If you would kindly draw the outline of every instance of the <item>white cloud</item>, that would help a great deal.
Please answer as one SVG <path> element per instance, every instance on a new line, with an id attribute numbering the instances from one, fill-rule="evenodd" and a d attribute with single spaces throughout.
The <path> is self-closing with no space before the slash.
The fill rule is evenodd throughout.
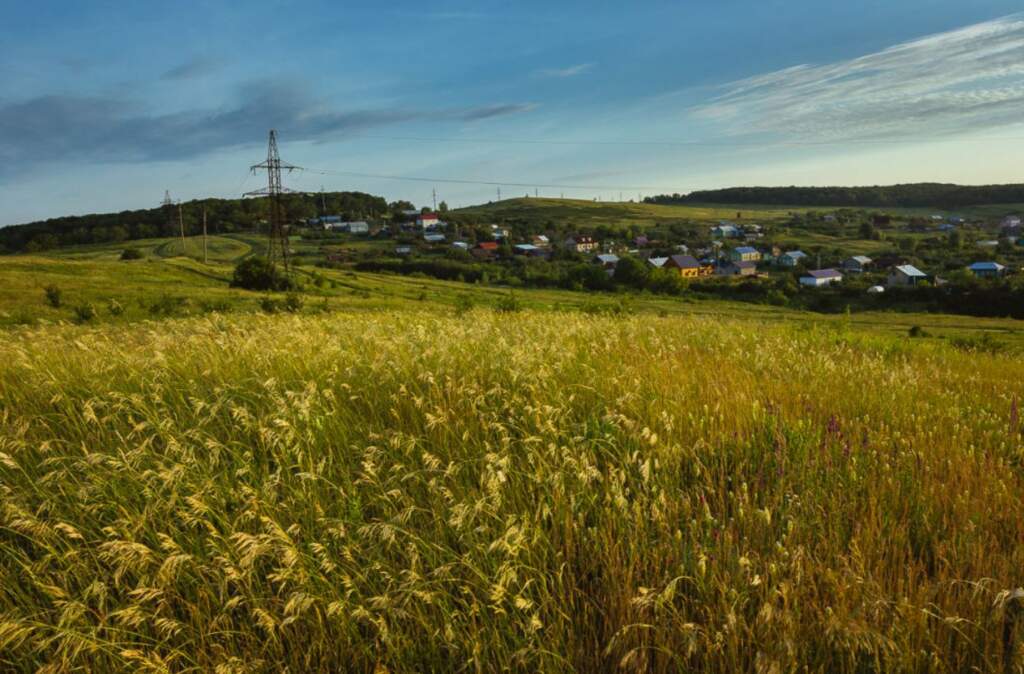
<path id="1" fill-rule="evenodd" d="M 594 65 L 593 63 L 584 63 L 562 68 L 544 69 L 539 71 L 538 74 L 545 77 L 564 78 L 573 77 L 584 73 L 592 69 Z"/>
<path id="2" fill-rule="evenodd" d="M 860 58 L 824 65 L 802 65 L 730 83 L 723 95 L 690 110 L 696 118 L 718 123 L 730 134 L 768 132 L 797 138 L 834 140 L 898 135 L 963 133 L 998 127 L 1017 122 L 1024 102 L 1024 15 L 1015 15 L 901 44 Z"/>

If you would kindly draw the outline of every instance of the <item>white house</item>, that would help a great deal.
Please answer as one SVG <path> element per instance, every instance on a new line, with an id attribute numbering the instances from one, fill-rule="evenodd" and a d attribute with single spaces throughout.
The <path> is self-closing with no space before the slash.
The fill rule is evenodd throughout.
<path id="1" fill-rule="evenodd" d="M 445 242 L 446 238 L 444 234 L 436 233 L 430 233 L 426 234 L 425 233 L 423 238 L 425 242 L 434 244 L 439 243 Z"/>
<path id="2" fill-rule="evenodd" d="M 668 260 L 668 257 L 652 257 L 647 259 L 647 263 L 654 268 L 662 268 Z"/>
<path id="3" fill-rule="evenodd" d="M 801 285 L 812 287 L 822 287 L 837 283 L 842 281 L 843 277 L 841 273 L 834 269 L 826 269 L 822 270 L 817 270 L 809 271 L 807 275 L 801 277 L 799 281 Z"/>
<path id="4" fill-rule="evenodd" d="M 416 217 L 416 225 L 422 229 L 437 227 L 441 222 L 436 213 L 422 213 Z"/>
<path id="5" fill-rule="evenodd" d="M 887 283 L 888 287 L 910 287 L 915 286 L 919 283 L 927 280 L 927 275 L 922 271 L 911 265 L 907 264 L 894 267 L 890 272 L 888 276 Z"/>
<path id="6" fill-rule="evenodd" d="M 1022 223 L 1021 216 L 1014 215 L 1005 217 L 1002 222 L 1002 226 L 1006 228 L 1016 228 L 1020 227 Z"/>
<path id="7" fill-rule="evenodd" d="M 740 236 L 741 230 L 735 225 L 731 223 L 723 221 L 717 226 L 711 229 L 711 236 L 719 238 L 736 238 Z"/>

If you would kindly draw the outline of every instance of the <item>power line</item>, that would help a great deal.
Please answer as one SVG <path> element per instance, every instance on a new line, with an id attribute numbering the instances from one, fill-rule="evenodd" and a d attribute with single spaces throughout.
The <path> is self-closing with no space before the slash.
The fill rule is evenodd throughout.
<path id="1" fill-rule="evenodd" d="M 360 139 L 405 142 L 424 142 L 543 145 L 584 146 L 668 146 L 695 147 L 776 147 L 781 146 L 806 147 L 846 145 L 898 145 L 932 143 L 1016 142 L 1024 141 L 1024 137 L 993 137 L 989 136 L 978 138 L 931 137 L 885 138 L 868 138 L 837 140 L 801 140 L 747 141 L 736 139 L 686 140 L 666 139 L 644 140 L 602 140 L 584 139 L 578 140 L 554 139 L 504 138 L 409 136 L 392 136 L 356 134 L 347 136 L 343 139 Z"/>
<path id="2" fill-rule="evenodd" d="M 672 188 L 662 186 L 603 186 L 560 184 L 556 183 L 548 184 L 532 182 L 502 181 L 490 181 L 466 179 L 391 175 L 366 173 L 326 169 L 306 168 L 301 168 L 303 171 L 320 175 L 328 175 L 400 181 L 477 185 L 500 187 L 514 187 L 591 190 L 630 190 L 658 191 Z"/>

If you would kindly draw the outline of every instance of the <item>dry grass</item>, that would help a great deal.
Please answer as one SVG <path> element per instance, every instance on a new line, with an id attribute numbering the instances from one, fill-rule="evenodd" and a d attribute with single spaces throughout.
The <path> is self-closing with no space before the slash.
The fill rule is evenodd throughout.
<path id="1" fill-rule="evenodd" d="M 571 314 L 498 315 L 477 310 L 460 319 L 412 313 L 310 317 L 214 317 L 128 327 L 29 329 L 10 333 L 0 347 L 0 668 L 18 671 L 628 671 L 962 671 L 995 669 L 1001 660 L 999 592 L 1020 584 L 1024 568 L 1021 429 L 1017 404 L 1024 390 L 1024 362 L 1007 356 L 967 354 L 939 344 L 697 318 L 597 318 Z"/>

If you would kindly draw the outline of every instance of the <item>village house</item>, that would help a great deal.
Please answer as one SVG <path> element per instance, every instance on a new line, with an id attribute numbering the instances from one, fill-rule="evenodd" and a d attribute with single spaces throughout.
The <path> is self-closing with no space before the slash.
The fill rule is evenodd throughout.
<path id="1" fill-rule="evenodd" d="M 643 235 L 641 235 L 634 238 L 633 243 L 635 247 L 639 249 L 647 247 L 649 245 L 650 241 L 648 237 Z"/>
<path id="2" fill-rule="evenodd" d="M 837 283 L 842 281 L 843 277 L 841 273 L 834 269 L 825 269 L 821 270 L 813 270 L 808 272 L 807 275 L 800 277 L 799 281 L 801 285 L 812 287 L 822 287 Z"/>
<path id="3" fill-rule="evenodd" d="M 538 248 L 548 248 L 550 244 L 549 236 L 543 235 L 536 235 L 532 237 L 532 244 Z"/>
<path id="4" fill-rule="evenodd" d="M 503 240 L 508 239 L 511 235 L 510 231 L 506 228 L 495 225 L 491 225 L 492 235 L 495 240 Z"/>
<path id="5" fill-rule="evenodd" d="M 761 260 L 761 253 L 753 247 L 743 246 L 735 249 L 730 252 L 730 260 L 737 262 L 757 262 Z"/>
<path id="6" fill-rule="evenodd" d="M 667 257 L 651 257 L 647 259 L 647 263 L 654 268 L 662 268 L 667 262 L 669 258 Z"/>
<path id="7" fill-rule="evenodd" d="M 609 275 L 613 274 L 619 261 L 619 256 L 612 254 L 601 254 L 594 257 L 594 262 L 600 265 L 607 271 Z"/>
<path id="8" fill-rule="evenodd" d="M 858 255 L 849 258 L 842 263 L 843 270 L 849 273 L 863 273 L 871 266 L 873 262 L 871 258 L 862 255 Z"/>
<path id="9" fill-rule="evenodd" d="M 406 245 L 402 245 L 395 248 L 395 254 L 401 256 L 407 256 L 411 254 L 412 250 L 410 246 Z"/>
<path id="10" fill-rule="evenodd" d="M 459 250 L 468 251 L 471 245 L 466 242 L 462 241 L 456 241 L 452 243 L 452 248 Z"/>
<path id="11" fill-rule="evenodd" d="M 499 243 L 495 241 L 478 242 L 470 251 L 471 255 L 479 259 L 485 260 L 493 258 L 497 253 L 499 249 Z"/>
<path id="12" fill-rule="evenodd" d="M 713 266 L 701 262 L 691 255 L 674 255 L 669 257 L 662 268 L 668 269 L 677 270 L 680 275 L 687 278 L 694 278 L 713 274 Z"/>
<path id="13" fill-rule="evenodd" d="M 446 242 L 446 238 L 444 234 L 436 233 L 428 233 L 423 236 L 424 241 L 428 243 L 435 244 Z"/>
<path id="14" fill-rule="evenodd" d="M 1001 225 L 1005 228 L 1017 228 L 1021 227 L 1022 221 L 1021 216 L 1017 215 L 1012 215 L 1010 216 L 1006 216 L 1003 220 Z"/>
<path id="15" fill-rule="evenodd" d="M 799 250 L 789 251 L 777 257 L 777 261 L 780 266 L 791 268 L 797 267 L 804 259 L 808 257 L 805 253 Z"/>
<path id="16" fill-rule="evenodd" d="M 728 261 L 718 266 L 715 273 L 721 276 L 756 276 L 757 272 L 757 266 L 756 262 L 739 260 L 741 261 Z"/>
<path id="17" fill-rule="evenodd" d="M 927 275 L 912 265 L 906 264 L 893 267 L 888 276 L 887 283 L 887 287 L 912 287 L 917 285 L 921 282 L 927 280 Z"/>
<path id="18" fill-rule="evenodd" d="M 978 278 L 995 278 L 1002 277 L 1005 273 L 1006 267 L 994 261 L 987 261 L 983 262 L 977 262 L 969 266 L 969 270 Z"/>
<path id="19" fill-rule="evenodd" d="M 423 213 L 416 216 L 416 226 L 424 229 L 433 228 L 439 226 L 440 222 L 441 222 L 436 213 Z"/>
<path id="20" fill-rule="evenodd" d="M 577 235 L 565 239 L 564 246 L 566 249 L 580 253 L 586 253 L 593 252 L 599 249 L 599 243 L 592 237 L 584 235 Z"/>
<path id="21" fill-rule="evenodd" d="M 740 236 L 741 230 L 733 223 L 722 221 L 715 227 L 711 228 L 710 232 L 712 237 L 721 238 L 736 238 Z"/>

